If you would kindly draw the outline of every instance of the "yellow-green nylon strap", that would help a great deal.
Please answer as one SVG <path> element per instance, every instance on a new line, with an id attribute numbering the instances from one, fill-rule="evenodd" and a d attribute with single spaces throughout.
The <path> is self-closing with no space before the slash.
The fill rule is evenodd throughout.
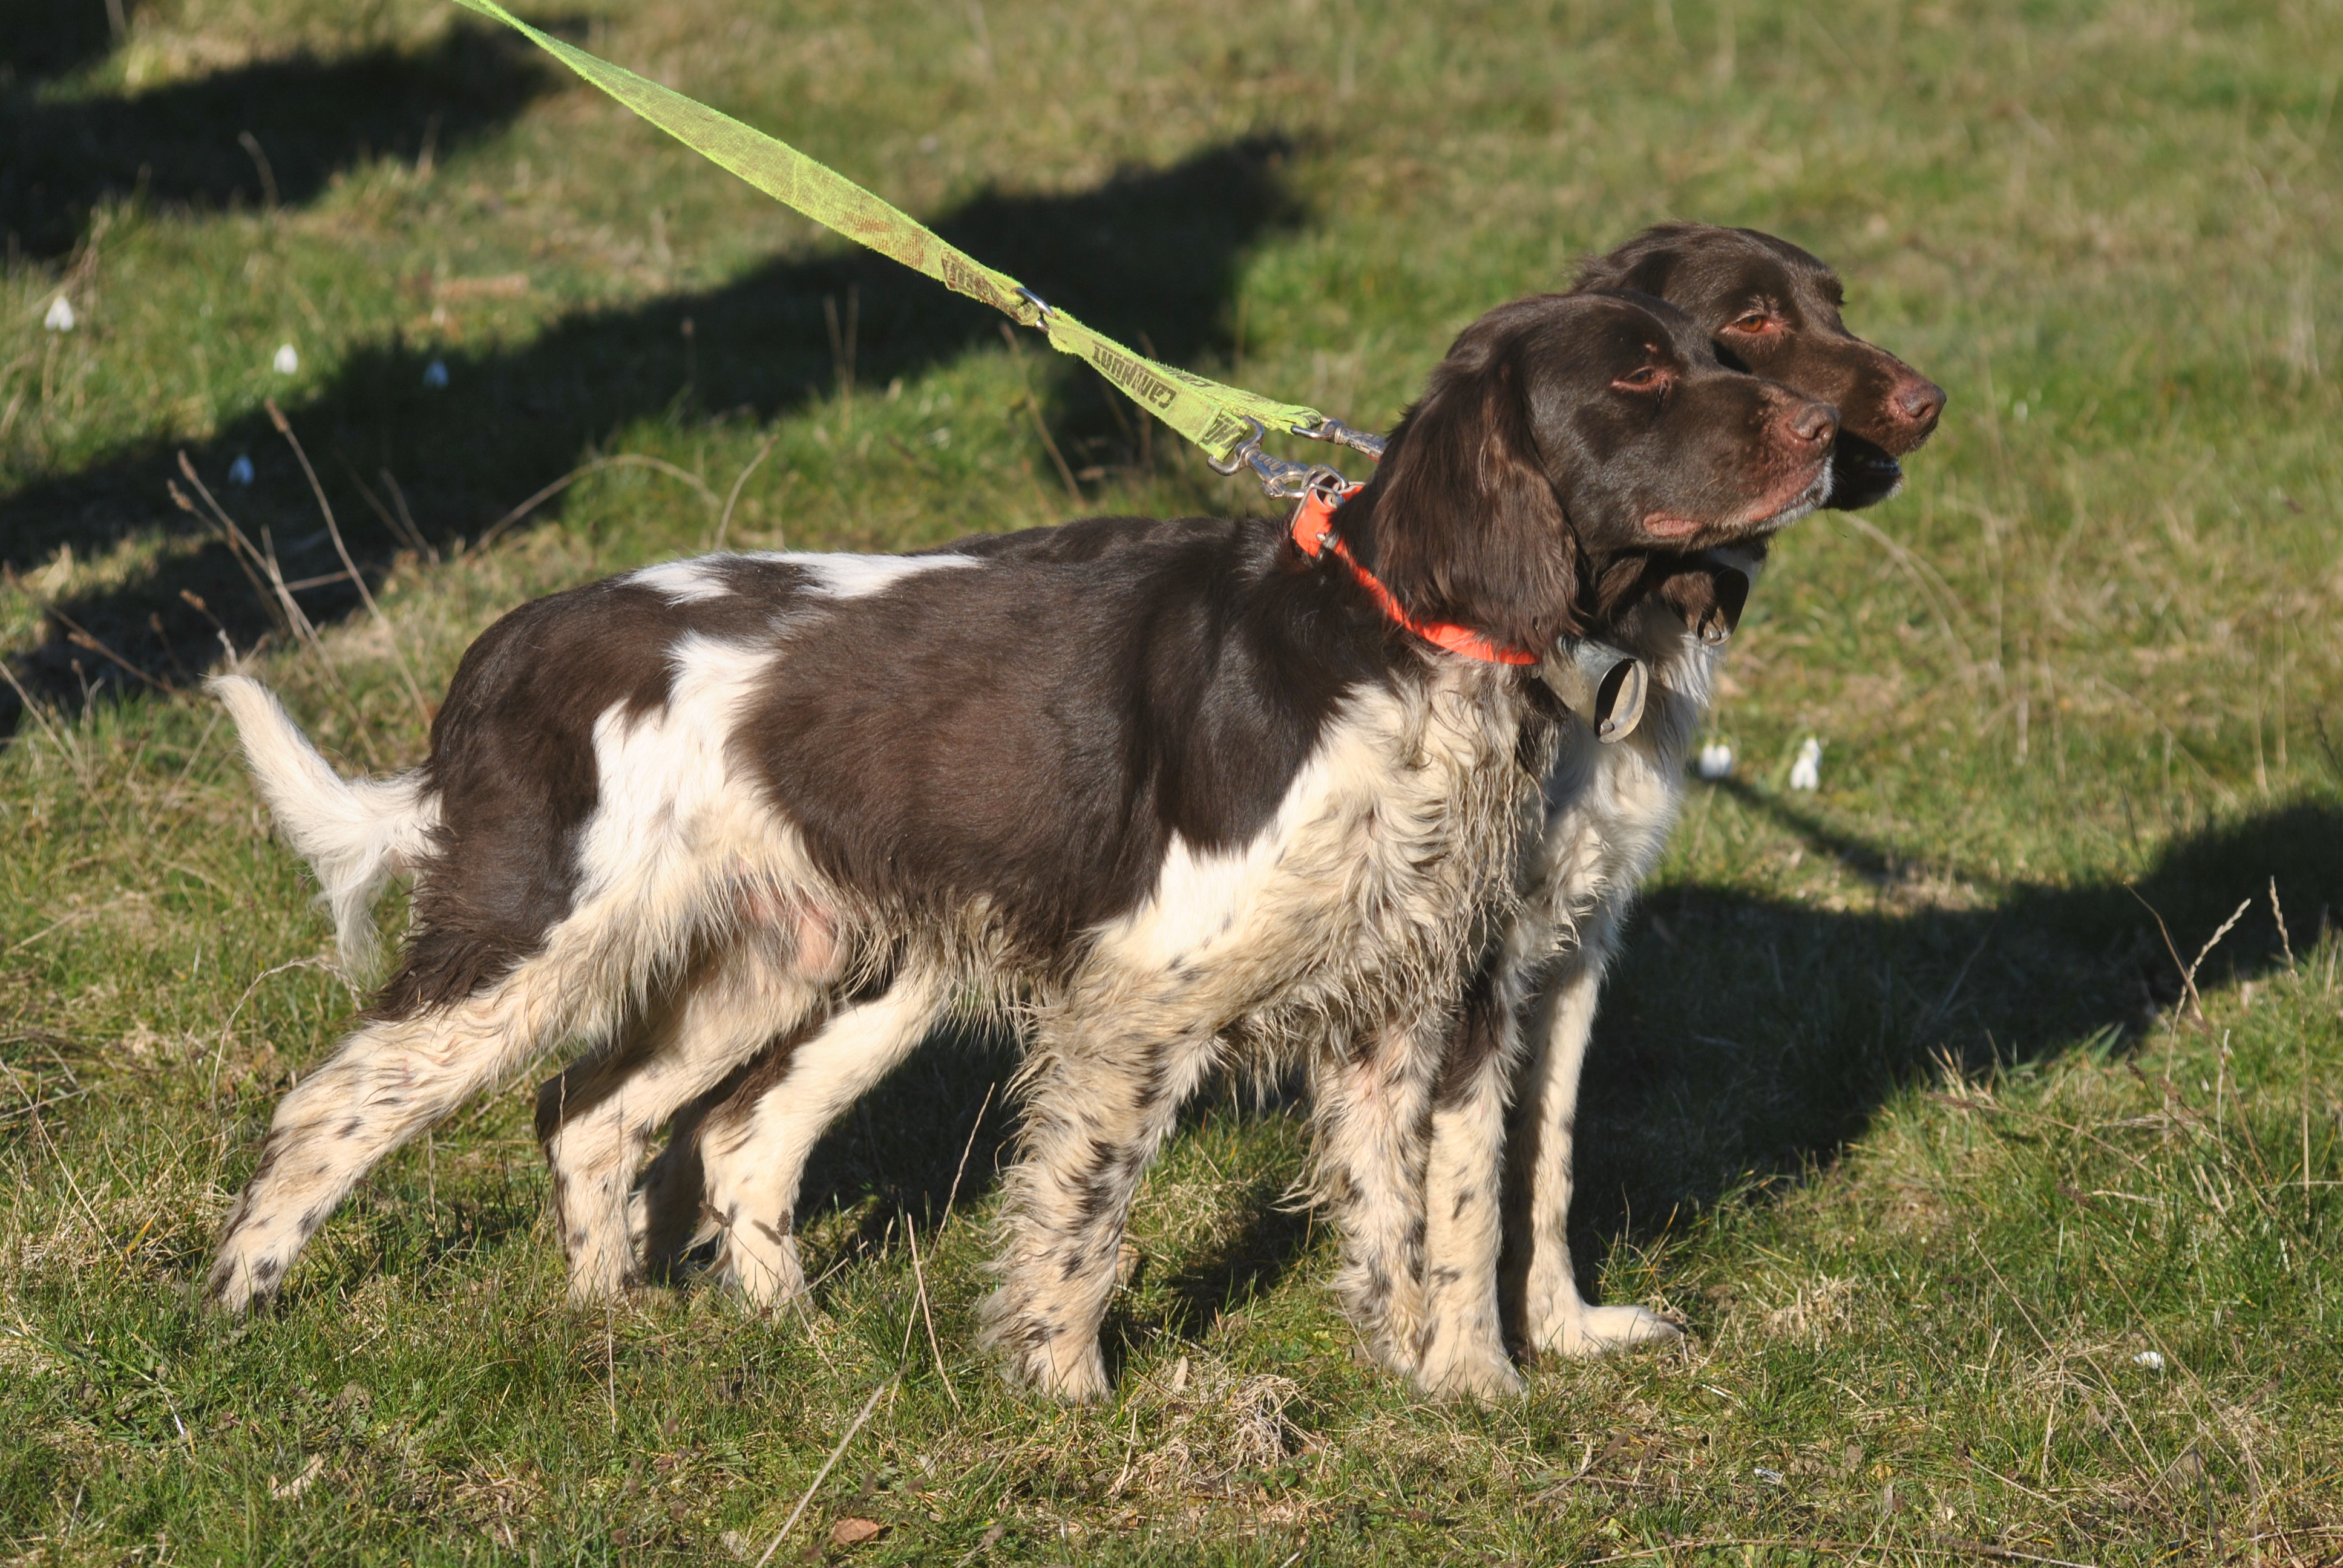
<path id="1" fill-rule="evenodd" d="M 1027 327 L 1041 326 L 1056 349 L 1083 358 L 1147 410 L 1222 462 L 1248 433 L 1242 420 L 1250 417 L 1274 433 L 1321 425 L 1324 418 L 1316 409 L 1276 401 L 1153 362 L 1088 327 L 1060 308 L 1044 313 L 1021 293 L 1017 280 L 982 265 L 885 201 L 794 148 L 680 94 L 614 65 L 525 23 L 493 0 L 457 0 L 468 7 L 512 26 L 628 107 L 719 166 L 800 213 L 969 297 L 1002 311 Z"/>

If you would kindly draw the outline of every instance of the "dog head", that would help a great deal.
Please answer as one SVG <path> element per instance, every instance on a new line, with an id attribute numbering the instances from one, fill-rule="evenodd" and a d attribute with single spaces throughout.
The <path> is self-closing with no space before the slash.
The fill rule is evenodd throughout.
<path id="1" fill-rule="evenodd" d="M 1837 408 L 1842 429 L 1834 457 L 1833 509 L 1860 509 L 1896 494 L 1904 477 L 1896 459 L 1919 447 L 1934 431 L 1946 401 L 1943 390 L 1889 353 L 1849 333 L 1842 318 L 1843 292 L 1839 280 L 1823 262 L 1790 243 L 1754 230 L 1674 223 L 1650 229 L 1607 255 L 1582 265 L 1576 286 L 1581 289 L 1633 289 L 1661 297 L 1688 313 L 1712 337 L 1724 361 L 1783 384 Z"/>
<path id="2" fill-rule="evenodd" d="M 1396 426 L 1374 477 L 1338 519 L 1353 549 L 1414 614 L 1458 622 L 1524 648 L 1545 648 L 1559 635 L 1599 635 L 1657 556 L 1760 539 L 1815 507 L 1825 492 L 1837 417 L 1825 403 L 1724 365 L 1693 317 L 1656 298 L 1628 292 L 1581 292 L 1530 297 L 1495 309 L 1465 330 L 1431 377 L 1425 395 Z"/>

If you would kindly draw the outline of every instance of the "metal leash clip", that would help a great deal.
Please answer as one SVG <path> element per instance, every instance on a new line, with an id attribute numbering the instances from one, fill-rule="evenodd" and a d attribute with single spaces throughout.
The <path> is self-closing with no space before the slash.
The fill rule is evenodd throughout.
<path id="1" fill-rule="evenodd" d="M 1295 463 L 1264 452 L 1260 445 L 1267 433 L 1264 425 L 1248 416 L 1239 416 L 1251 429 L 1249 437 L 1232 451 L 1225 463 L 1207 457 L 1208 466 L 1220 474 L 1232 476 L 1249 466 L 1259 477 L 1267 495 L 1278 498 L 1297 498 L 1312 488 L 1315 476 L 1328 476 L 1338 486 L 1348 482 L 1329 466 Z M 1330 417 L 1322 417 L 1318 426 L 1292 426 L 1291 434 L 1357 450 L 1378 463 L 1386 450 L 1388 438 L 1352 427 Z"/>
<path id="2" fill-rule="evenodd" d="M 1247 438 L 1232 450 L 1225 463 L 1207 457 L 1207 464 L 1217 473 L 1232 477 L 1249 466 L 1261 482 L 1265 494 L 1278 499 L 1298 499 L 1307 493 L 1322 475 L 1338 485 L 1346 483 L 1339 474 L 1326 466 L 1298 463 L 1266 453 L 1260 445 L 1267 431 L 1260 421 L 1241 416 L 1252 430 Z"/>
<path id="3" fill-rule="evenodd" d="M 1324 417 L 1317 427 L 1294 427 L 1292 434 L 1347 447 L 1361 452 L 1378 463 L 1386 450 L 1387 437 L 1359 430 L 1330 417 Z"/>

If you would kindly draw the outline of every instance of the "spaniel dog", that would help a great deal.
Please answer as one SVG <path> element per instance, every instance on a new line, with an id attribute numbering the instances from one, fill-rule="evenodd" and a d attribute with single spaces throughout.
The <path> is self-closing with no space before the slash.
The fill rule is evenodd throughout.
<path id="1" fill-rule="evenodd" d="M 1513 1386 L 1496 1312 L 1497 1140 L 1452 1114 L 1503 1105 L 1504 1053 L 1452 1050 L 1475 975 L 1503 976 L 1564 723 L 1533 665 L 1559 636 L 1611 636 L 1589 593 L 1622 558 L 1762 539 L 1826 495 L 1837 417 L 1829 406 L 1720 363 L 1703 328 L 1657 298 L 1599 290 L 1516 301 L 1464 331 L 1318 551 L 1279 522 L 1201 522 L 1081 558 L 762 555 L 674 561 L 521 606 L 483 634 L 461 661 L 417 771 L 380 781 L 339 779 L 257 682 L 216 680 L 279 828 L 314 866 L 351 947 L 389 877 L 413 877 L 412 924 L 393 973 L 338 1052 L 287 1094 L 222 1232 L 207 1287 L 231 1311 L 272 1296 L 302 1245 L 367 1171 L 478 1090 L 564 1044 L 598 1053 L 562 1084 L 550 1146 L 566 1240 L 588 1291 L 622 1270 L 631 1170 L 659 1125 L 772 1041 L 789 1143 L 722 1214 L 732 1240 L 757 1237 L 782 1289 L 796 1283 L 789 1202 L 811 1131 L 877 1080 L 947 1007 L 1012 1016 L 1030 1035 L 1021 1157 L 1007 1180 L 999 1283 L 983 1317 L 1014 1378 L 1064 1399 L 1106 1391 L 1098 1336 L 1132 1192 L 1190 1091 L 1229 1055 L 1308 1061 L 1322 1176 L 1343 1234 L 1342 1292 L 1374 1352 L 1433 1392 Z M 1426 1166 L 1425 1130 L 1473 1156 Z"/>
<path id="2" fill-rule="evenodd" d="M 1635 893 L 1661 853 L 1678 813 L 1691 749 L 1706 715 L 1722 650 L 1764 552 L 1763 541 L 1689 562 L 1665 556 L 1644 575 L 1659 586 L 1615 617 L 1614 640 L 1647 660 L 1650 692 L 1640 726 L 1619 745 L 1601 745 L 1583 725 L 1564 727 L 1546 779 L 1544 829 L 1534 851 L 1523 912 L 1470 991 L 1456 1050 L 1463 1055 L 1520 1056 L 1505 1149 L 1509 1171 L 1503 1296 L 1514 1342 L 1529 1353 L 1585 1354 L 1677 1335 L 1675 1324 L 1639 1306 L 1588 1304 L 1580 1292 L 1566 1241 L 1577 1091 L 1601 983 Z M 1903 482 L 1896 458 L 1916 450 L 1934 432 L 1946 398 L 1939 387 L 1844 326 L 1840 281 L 1824 263 L 1788 242 L 1751 230 L 1674 224 L 1653 229 L 1580 270 L 1580 290 L 1640 289 L 1665 297 L 1709 334 L 1722 359 L 1834 406 L 1840 418 L 1828 506 L 1853 510 L 1891 497 Z M 1474 1108 L 1475 1138 L 1505 1111 L 1486 1103 Z"/>
<path id="3" fill-rule="evenodd" d="M 1654 674 L 1646 719 L 1624 745 L 1600 744 L 1583 723 L 1564 723 L 1545 782 L 1543 826 L 1529 852 L 1526 901 L 1493 962 L 1475 972 L 1433 1107 L 1433 1205 L 1475 1189 L 1500 1138 L 1511 1152 L 1504 1280 L 1513 1341 L 1526 1351 L 1575 1355 L 1675 1334 L 1667 1320 L 1636 1307 L 1594 1308 L 1580 1296 L 1566 1244 L 1576 1088 L 1598 989 L 1634 894 L 1664 847 L 1678 809 L 1688 749 L 1706 713 L 1720 645 L 1735 627 L 1765 547 L 1755 530 L 1731 551 L 1687 554 L 1665 524 L 1648 526 L 1668 548 L 1614 548 L 1581 560 L 1582 617 L 1640 653 Z M 1676 224 L 1653 229 L 1581 268 L 1579 291 L 1636 289 L 1688 311 L 1730 366 L 1753 370 L 1841 411 L 1828 506 L 1847 510 L 1875 504 L 1901 487 L 1899 457 L 1926 442 L 1946 402 L 1942 389 L 1845 327 L 1838 278 L 1806 251 L 1756 231 Z M 678 1117 L 675 1134 L 637 1188 L 630 1239 L 615 1229 L 577 1238 L 575 1282 L 587 1293 L 616 1289 L 643 1265 L 666 1262 L 710 1229 L 721 1239 L 714 1271 L 760 1302 L 792 1293 L 802 1282 L 786 1231 L 810 1146 L 847 1102 L 916 1045 L 937 1020 L 926 1012 L 891 1011 L 867 1077 L 814 1095 L 784 1044 Z M 957 542 L 942 549 L 992 560 L 1090 562 L 1130 547 L 1159 548 L 1216 524 L 1109 518 Z M 545 1086 L 539 1125 L 550 1150 L 561 1144 L 569 1105 L 615 1091 L 608 1073 L 627 1064 L 596 1062 Z M 1441 1281 L 1467 1269 L 1483 1239 L 1433 1229 L 1403 1277 Z M 1374 1298 L 1402 1275 L 1349 1270 L 1342 1292 L 1362 1322 L 1375 1320 Z M 1383 1349 L 1386 1361 L 1420 1372 L 1446 1359 L 1437 1333 L 1459 1328 L 1433 1315 L 1430 1342 Z M 1516 1078 L 1518 1108 L 1510 1133 L 1499 1129 L 1501 1101 Z M 1483 1384 L 1501 1388 L 1505 1377 L 1483 1367 Z M 1443 1240 L 1466 1243 L 1460 1257 L 1445 1256 Z M 1329 1197 L 1344 1208 L 1339 1169 Z"/>

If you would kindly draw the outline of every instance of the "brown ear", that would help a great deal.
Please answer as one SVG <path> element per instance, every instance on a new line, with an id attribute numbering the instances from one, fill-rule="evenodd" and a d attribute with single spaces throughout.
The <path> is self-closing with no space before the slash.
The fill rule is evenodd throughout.
<path id="1" fill-rule="evenodd" d="M 1411 611 L 1424 618 L 1454 621 L 1526 649 L 1542 650 L 1564 632 L 1575 632 L 1579 562 L 1575 539 L 1539 458 L 1513 365 L 1498 357 L 1478 367 L 1446 366 L 1427 396 L 1395 427 L 1375 478 L 1373 568 Z"/>
<path id="2" fill-rule="evenodd" d="M 1695 558 L 1669 571 L 1655 590 L 1659 598 L 1677 613 L 1687 628 L 1694 632 L 1704 643 L 1713 646 L 1725 641 L 1736 629 L 1751 587 L 1748 574 L 1732 564 L 1705 558 Z"/>
<path id="3" fill-rule="evenodd" d="M 1704 232 L 1713 235 L 1723 231 L 1706 230 L 1700 225 L 1664 224 L 1650 227 L 1606 255 L 1582 259 L 1574 272 L 1572 292 L 1630 290 L 1664 298 L 1667 282 L 1684 256 L 1685 244 Z"/>

